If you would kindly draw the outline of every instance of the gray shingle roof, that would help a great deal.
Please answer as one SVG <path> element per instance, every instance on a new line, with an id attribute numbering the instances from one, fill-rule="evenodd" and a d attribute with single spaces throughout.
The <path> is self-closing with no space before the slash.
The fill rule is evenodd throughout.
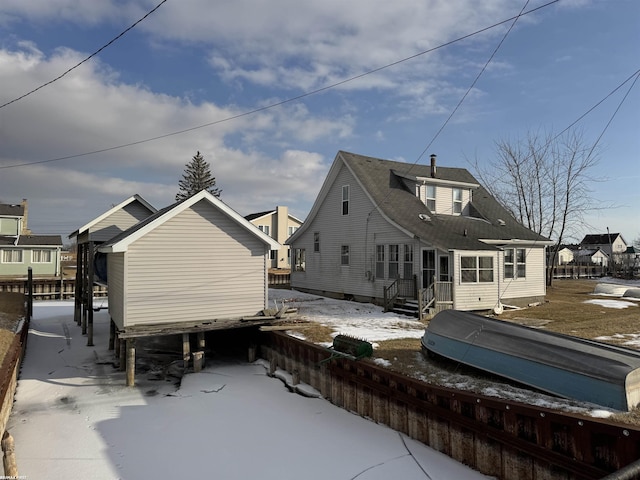
<path id="1" fill-rule="evenodd" d="M 63 244 L 60 235 L 22 235 L 18 237 L 17 246 L 62 246 Z M 15 237 L 8 236 L 6 237 L 0 237 L 0 246 L 13 246 L 15 241 Z"/>
<path id="2" fill-rule="evenodd" d="M 24 206 L 20 204 L 0 204 L 0 216 L 11 216 L 15 217 L 24 215 Z"/>
<path id="3" fill-rule="evenodd" d="M 478 239 L 505 240 L 516 239 L 535 242 L 547 242 L 548 239 L 530 230 L 519 223 L 481 185 L 473 191 L 473 199 L 471 212 L 474 216 L 466 216 L 433 214 L 419 198 L 408 189 L 400 174 L 418 177 L 431 177 L 431 167 L 427 165 L 411 164 L 369 157 L 342 151 L 338 154 L 353 172 L 385 216 L 398 225 L 442 249 L 491 250 L 496 248 Z M 480 185 L 467 169 L 438 166 L 435 179 L 443 181 L 451 181 Z M 427 221 L 420 218 L 420 214 L 426 214 L 431 220 Z"/>

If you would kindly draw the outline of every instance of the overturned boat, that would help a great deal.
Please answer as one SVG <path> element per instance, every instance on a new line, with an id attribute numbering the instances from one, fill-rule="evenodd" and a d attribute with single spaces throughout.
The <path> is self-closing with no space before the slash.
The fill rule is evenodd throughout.
<path id="1" fill-rule="evenodd" d="M 436 315 L 430 322 L 422 339 L 422 347 L 427 351 L 458 362 L 493 373 L 558 396 L 589 402 L 619 410 L 630 410 L 640 403 L 640 351 L 537 329 L 457 310 L 444 310 Z"/>

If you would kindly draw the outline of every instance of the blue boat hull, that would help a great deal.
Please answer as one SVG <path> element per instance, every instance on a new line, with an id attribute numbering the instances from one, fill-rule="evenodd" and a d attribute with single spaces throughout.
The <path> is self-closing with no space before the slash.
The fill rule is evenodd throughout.
<path id="1" fill-rule="evenodd" d="M 484 317 L 466 312 L 445 311 L 433 318 L 422 339 L 423 349 L 441 356 L 518 382 L 559 396 L 588 402 L 619 410 L 629 410 L 640 402 L 640 352 L 591 341 L 556 334 Z"/>

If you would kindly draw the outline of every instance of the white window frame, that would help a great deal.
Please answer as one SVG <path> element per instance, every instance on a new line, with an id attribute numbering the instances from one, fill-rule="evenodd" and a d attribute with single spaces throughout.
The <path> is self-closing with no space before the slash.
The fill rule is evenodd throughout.
<path id="1" fill-rule="evenodd" d="M 306 254 L 305 249 L 295 248 L 293 256 L 294 256 L 294 261 L 293 272 L 305 272 L 306 268 Z"/>
<path id="2" fill-rule="evenodd" d="M 405 279 L 410 279 L 413 277 L 414 263 L 414 246 L 411 244 L 404 244 L 404 254 L 403 277 Z"/>
<path id="3" fill-rule="evenodd" d="M 399 259 L 400 261 L 399 244 L 389 244 L 388 247 L 388 278 L 393 279 L 399 278 Z"/>
<path id="4" fill-rule="evenodd" d="M 350 246 L 348 245 L 341 245 L 341 266 L 349 266 L 350 264 Z"/>
<path id="5" fill-rule="evenodd" d="M 258 225 L 259 230 L 260 230 L 267 235 L 270 235 L 270 226 L 268 225 Z"/>
<path id="6" fill-rule="evenodd" d="M 504 250 L 504 279 L 526 279 L 526 248 L 509 248 Z"/>
<path id="7" fill-rule="evenodd" d="M 2 263 L 11 264 L 20 264 L 24 263 L 24 251 L 21 249 L 12 248 L 10 249 L 2 249 L 2 257 L 1 259 Z M 14 260 L 13 257 L 17 253 L 20 260 Z M 11 254 L 11 256 L 8 255 Z"/>
<path id="8" fill-rule="evenodd" d="M 425 204 L 433 214 L 436 212 L 436 186 L 427 184 L 425 187 Z M 430 196 L 430 189 L 432 190 L 432 194 Z"/>
<path id="9" fill-rule="evenodd" d="M 460 283 L 494 283 L 494 257 L 490 256 L 470 255 L 462 255 L 460 258 Z M 469 260 L 473 260 L 473 264 L 464 266 Z M 490 268 L 483 264 L 487 261 L 490 263 Z"/>
<path id="10" fill-rule="evenodd" d="M 454 215 L 458 215 L 462 214 L 463 194 L 462 188 L 456 188 L 458 187 L 452 189 L 452 212 Z M 458 196 L 459 194 L 459 198 L 455 198 Z"/>
<path id="11" fill-rule="evenodd" d="M 341 213 L 344 217 L 345 216 L 349 215 L 350 199 L 350 186 L 348 185 L 343 185 L 342 188 L 342 198 Z"/>
<path id="12" fill-rule="evenodd" d="M 38 263 L 45 264 L 52 263 L 53 259 L 52 251 L 49 249 L 35 249 L 31 251 L 31 263 Z M 49 259 L 42 260 L 43 253 Z"/>
<path id="13" fill-rule="evenodd" d="M 385 267 L 385 245 L 376 245 L 376 278 L 384 279 L 385 277 L 384 273 Z"/>

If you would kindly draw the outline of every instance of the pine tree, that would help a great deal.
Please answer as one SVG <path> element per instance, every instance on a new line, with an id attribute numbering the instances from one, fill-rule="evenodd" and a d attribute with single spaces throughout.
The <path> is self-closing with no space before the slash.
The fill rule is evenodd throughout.
<path id="1" fill-rule="evenodd" d="M 185 165 L 185 169 L 181 180 L 179 180 L 179 191 L 176 195 L 176 201 L 180 201 L 190 197 L 198 193 L 204 189 L 216 197 L 220 198 L 221 190 L 215 187 L 216 183 L 216 179 L 212 175 L 209 163 L 205 161 L 199 150 L 189 163 Z"/>

